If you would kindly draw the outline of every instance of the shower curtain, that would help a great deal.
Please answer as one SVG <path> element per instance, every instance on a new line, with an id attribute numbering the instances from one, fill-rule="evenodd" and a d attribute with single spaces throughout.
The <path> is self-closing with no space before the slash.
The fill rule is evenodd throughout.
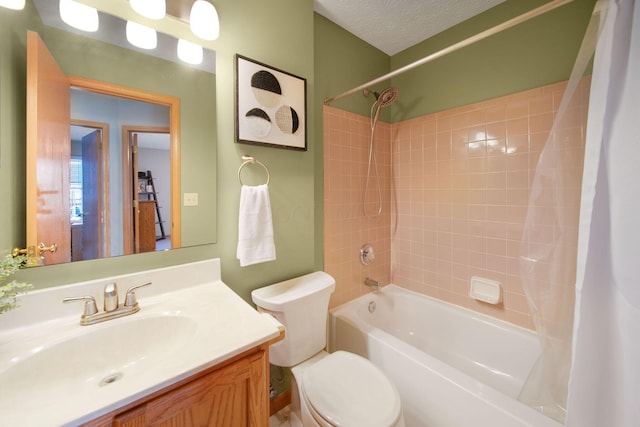
<path id="1" fill-rule="evenodd" d="M 640 418 L 640 220 L 640 6 L 636 0 L 609 0 L 609 9 L 598 44 L 594 62 L 588 124 L 579 231 L 579 244 L 577 260 L 576 301 L 572 367 L 570 376 L 566 423 L 568 427 L 602 426 L 629 427 L 638 425 Z"/>
<path id="2" fill-rule="evenodd" d="M 578 248 L 578 220 L 580 212 L 580 193 L 582 177 L 590 77 L 585 75 L 596 47 L 606 3 L 602 0 L 597 4 L 585 34 L 569 80 L 556 112 L 551 130 L 537 164 L 531 187 L 528 208 L 522 237 L 520 261 L 522 282 L 542 349 L 540 357 L 530 373 L 519 395 L 520 400 L 556 420 L 564 423 L 571 361 L 574 304 L 575 298 L 576 263 Z"/>

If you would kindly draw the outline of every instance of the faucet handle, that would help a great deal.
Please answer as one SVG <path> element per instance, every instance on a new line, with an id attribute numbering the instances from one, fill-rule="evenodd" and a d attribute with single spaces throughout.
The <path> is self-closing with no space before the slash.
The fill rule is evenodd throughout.
<path id="1" fill-rule="evenodd" d="M 110 283 L 105 285 L 104 290 L 104 312 L 110 312 L 116 310 L 118 307 L 119 302 L 118 299 L 118 292 L 117 287 L 115 283 Z"/>
<path id="2" fill-rule="evenodd" d="M 96 314 L 98 311 L 95 299 L 93 296 L 83 296 L 79 297 L 68 297 L 63 299 L 63 303 L 66 303 L 76 301 L 85 301 L 84 311 L 82 317 L 90 316 Z"/>
<path id="3" fill-rule="evenodd" d="M 153 284 L 151 283 L 153 282 L 147 282 L 137 285 L 133 286 L 127 290 L 125 298 L 125 301 L 124 306 L 127 307 L 134 307 L 138 305 L 136 296 L 135 292 L 138 288 Z"/>

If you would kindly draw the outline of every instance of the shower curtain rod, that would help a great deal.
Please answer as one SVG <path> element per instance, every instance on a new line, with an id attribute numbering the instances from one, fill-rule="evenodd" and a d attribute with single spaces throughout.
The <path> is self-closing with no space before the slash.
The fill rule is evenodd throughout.
<path id="1" fill-rule="evenodd" d="M 328 105 L 345 97 L 396 76 L 467 46 L 495 34 L 564 5 L 570 3 L 575 0 L 554 0 L 548 3 L 479 33 L 434 53 L 414 62 L 345 92 L 334 97 L 325 99 L 324 105 Z"/>

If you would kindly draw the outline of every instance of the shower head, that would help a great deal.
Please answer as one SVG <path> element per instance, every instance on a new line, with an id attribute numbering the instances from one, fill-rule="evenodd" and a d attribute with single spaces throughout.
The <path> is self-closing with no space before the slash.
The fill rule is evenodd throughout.
<path id="1" fill-rule="evenodd" d="M 397 99 L 399 92 L 396 87 L 389 87 L 381 92 L 380 94 L 374 92 L 377 101 L 381 107 L 386 107 L 392 104 Z"/>
<path id="2" fill-rule="evenodd" d="M 379 107 L 386 107 L 392 104 L 398 98 L 399 90 L 395 87 L 389 87 L 380 93 L 366 89 L 363 91 L 365 96 L 370 96 L 368 95 L 373 94 Z"/>

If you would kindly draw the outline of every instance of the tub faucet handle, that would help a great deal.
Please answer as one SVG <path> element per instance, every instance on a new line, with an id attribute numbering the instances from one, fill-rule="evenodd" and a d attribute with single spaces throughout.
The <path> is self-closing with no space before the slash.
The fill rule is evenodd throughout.
<path id="1" fill-rule="evenodd" d="M 366 244 L 361 247 L 360 252 L 360 260 L 361 264 L 366 266 L 368 265 L 375 260 L 375 254 L 373 246 L 370 244 Z"/>

